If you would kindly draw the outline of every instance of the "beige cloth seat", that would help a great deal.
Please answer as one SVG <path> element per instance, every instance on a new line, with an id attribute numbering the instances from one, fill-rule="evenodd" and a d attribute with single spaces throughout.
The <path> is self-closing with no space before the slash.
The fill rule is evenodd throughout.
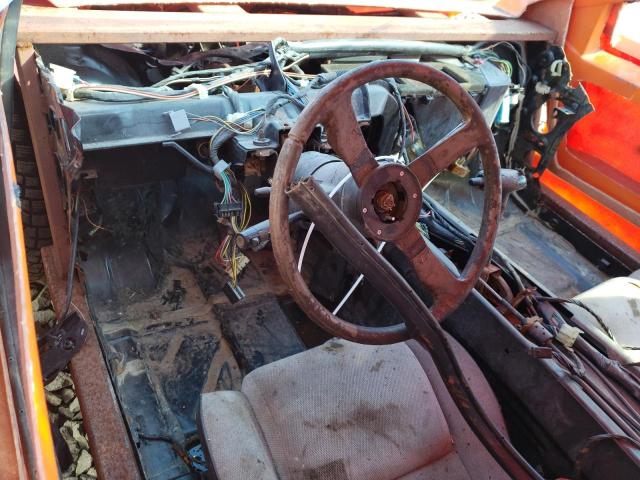
<path id="1" fill-rule="evenodd" d="M 582 307 L 568 303 L 564 305 L 573 315 L 573 322 L 581 329 L 596 339 L 606 350 L 608 357 L 620 362 L 624 365 L 630 365 L 640 363 L 640 318 L 640 270 L 627 277 L 620 277 L 612 278 L 572 298 L 583 304 L 600 317 L 600 321 Z M 615 340 L 611 339 L 600 322 L 601 321 L 607 326 Z"/>
<path id="2" fill-rule="evenodd" d="M 331 340 L 324 345 L 262 367 L 252 372 L 243 380 L 242 391 L 222 391 L 202 394 L 199 423 L 210 469 L 219 480 L 366 480 L 499 479 L 508 478 L 463 420 L 437 372 L 429 354 L 413 342 L 382 346 L 365 346 L 341 340 Z M 506 433 L 499 406 L 480 370 L 462 347 L 454 344 L 465 374 L 493 421 Z"/>

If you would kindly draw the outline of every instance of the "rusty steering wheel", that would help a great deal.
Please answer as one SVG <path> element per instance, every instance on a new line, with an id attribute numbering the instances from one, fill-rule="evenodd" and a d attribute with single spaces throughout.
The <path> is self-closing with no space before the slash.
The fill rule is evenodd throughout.
<path id="1" fill-rule="evenodd" d="M 501 207 L 500 163 L 492 133 L 475 101 L 453 78 L 425 64 L 410 61 L 386 60 L 371 63 L 353 70 L 332 82 L 303 110 L 283 145 L 275 169 L 272 183 L 269 213 L 273 251 L 279 270 L 297 303 L 313 321 L 331 334 L 359 343 L 384 344 L 406 340 L 409 336 L 406 324 L 380 327 L 359 326 L 341 319 L 331 313 L 312 294 L 298 270 L 288 224 L 289 200 L 287 193 L 305 144 L 318 124 L 325 126 L 330 145 L 348 167 L 360 191 L 358 205 L 366 235 L 374 240 L 391 242 L 410 260 L 420 281 L 433 298 L 432 313 L 439 322 L 461 304 L 476 283 L 489 259 L 495 242 Z M 409 164 L 377 163 L 362 134 L 352 107 L 351 97 L 354 90 L 372 81 L 391 77 L 413 79 L 438 90 L 454 104 L 462 116 L 462 124 Z M 437 248 L 417 231 L 416 224 L 422 205 L 422 190 L 435 176 L 474 148 L 478 149 L 484 170 L 485 186 L 483 217 L 476 244 L 466 266 L 460 274 L 453 272 L 443 261 Z M 387 262 L 380 254 L 378 261 Z"/>

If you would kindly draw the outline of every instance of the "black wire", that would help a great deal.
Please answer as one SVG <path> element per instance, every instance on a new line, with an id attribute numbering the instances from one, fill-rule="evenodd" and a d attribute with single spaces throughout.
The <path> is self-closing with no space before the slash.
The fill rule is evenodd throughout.
<path id="1" fill-rule="evenodd" d="M 474 247 L 477 240 L 475 236 L 471 235 L 464 231 L 455 224 L 449 221 L 445 216 L 441 215 L 437 208 L 429 202 L 429 197 L 423 192 L 423 203 L 432 213 L 433 221 L 439 224 L 443 228 L 447 230 L 461 240 L 469 253 Z"/>
<path id="2" fill-rule="evenodd" d="M 525 60 L 524 49 L 521 51 L 518 50 L 521 46 L 517 44 L 518 48 L 510 42 L 506 41 L 499 41 L 499 42 L 491 44 L 491 42 L 480 42 L 473 47 L 477 50 L 475 54 L 482 56 L 482 50 L 488 49 L 493 50 L 499 46 L 504 46 L 511 50 L 515 57 L 519 72 L 519 81 L 522 86 L 526 86 L 527 79 L 530 75 L 530 68 Z"/>
<path id="3" fill-rule="evenodd" d="M 302 109 L 306 106 L 297 98 L 285 93 L 279 92 L 269 100 L 264 109 L 264 116 L 265 120 L 269 116 L 275 114 L 275 112 L 289 103 L 292 103 Z M 223 144 L 238 134 L 222 126 L 222 131 L 215 134 L 215 138 L 210 144 L 209 156 L 213 164 L 217 164 L 221 160 L 219 152 Z M 162 145 L 173 147 L 182 153 L 189 161 L 202 170 L 210 170 L 209 174 L 214 172 L 213 168 L 206 166 L 202 169 L 203 164 L 196 159 L 174 142 L 166 142 Z"/>
<path id="4" fill-rule="evenodd" d="M 559 298 L 555 297 L 538 296 L 534 299 L 541 301 L 545 301 L 551 303 L 563 303 L 572 304 L 577 306 L 583 309 L 593 316 L 610 339 L 615 342 L 616 341 L 611 330 L 601 317 L 597 314 L 588 306 L 579 300 Z"/>
<path id="5" fill-rule="evenodd" d="M 71 249 L 67 274 L 66 295 L 65 303 L 60 315 L 58 316 L 57 323 L 59 323 L 65 319 L 69 312 L 72 300 L 74 274 L 77 251 L 80 211 L 79 206 L 80 192 L 76 193 L 72 215 L 72 230 Z"/>
<path id="6" fill-rule="evenodd" d="M 299 108 L 304 109 L 305 105 L 302 101 L 300 97 L 300 92 L 294 96 L 283 92 L 274 92 L 276 93 L 273 98 L 271 98 L 265 107 L 265 116 L 273 115 L 277 110 L 281 108 L 288 103 L 292 103 L 299 107 Z M 278 101 L 283 101 L 278 105 Z"/>
<path id="7" fill-rule="evenodd" d="M 194 462 L 195 460 L 183 446 L 171 437 L 163 435 L 150 435 L 138 432 L 138 437 L 143 440 L 148 441 L 155 441 L 167 443 L 171 445 L 174 451 L 187 466 L 192 472 L 197 472 L 194 466 Z"/>
<path id="8" fill-rule="evenodd" d="M 221 132 L 216 134 L 215 138 L 210 142 L 209 156 L 211 161 L 214 165 L 221 161 L 219 154 L 222 145 L 235 136 L 236 136 L 236 133 L 230 130 L 223 128 Z"/>
<path id="9" fill-rule="evenodd" d="M 432 237 L 441 241 L 452 247 L 460 250 L 466 254 L 470 254 L 473 250 L 477 241 L 475 236 L 469 234 L 440 214 L 436 208 L 428 201 L 426 194 L 423 194 L 423 203 L 432 214 L 428 216 L 421 216 L 418 221 L 427 226 L 429 233 Z M 502 269 L 503 273 L 512 279 L 516 287 L 516 294 L 525 290 L 525 287 L 520 276 L 511 262 L 496 250 L 493 250 L 491 259 L 496 265 Z M 534 307 L 530 299 L 525 297 L 524 302 L 527 307 Z"/>
<path id="10" fill-rule="evenodd" d="M 395 79 L 390 78 L 385 80 L 392 90 L 393 95 L 398 103 L 398 112 L 400 117 L 400 121 L 398 135 L 396 135 L 396 140 L 400 135 L 400 153 L 405 162 L 407 157 L 406 150 L 406 136 L 407 130 L 406 119 L 403 110 L 403 103 L 401 95 Z"/>

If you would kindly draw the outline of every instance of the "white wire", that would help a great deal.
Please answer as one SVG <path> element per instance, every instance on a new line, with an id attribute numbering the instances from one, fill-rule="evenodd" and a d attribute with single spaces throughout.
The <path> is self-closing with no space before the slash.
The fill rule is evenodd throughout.
<path id="1" fill-rule="evenodd" d="M 301 271 L 304 258 L 311 235 L 315 228 L 315 223 L 311 223 L 303 242 L 298 261 L 298 271 Z M 335 315 L 342 307 L 350 297 L 361 282 L 363 281 L 364 275 L 360 274 L 332 313 Z M 353 176 L 349 173 L 332 189 L 328 196 L 332 198 L 343 185 Z M 395 162 L 399 161 L 397 155 L 392 156 L 384 156 L 376 157 L 376 161 L 385 160 L 391 160 Z M 381 252 L 387 242 L 381 242 L 377 248 L 377 252 Z"/>
<path id="2" fill-rule="evenodd" d="M 358 286 L 364 278 L 364 274 L 360 274 L 340 302 L 335 308 L 331 314 L 336 315 L 342 307 L 347 301 Z M 381 242 L 376 251 L 381 252 L 387 242 Z"/>
<path id="3" fill-rule="evenodd" d="M 298 270 L 300 273 L 304 257 L 308 244 L 310 238 L 312 233 L 315 228 L 315 223 L 311 223 L 304 240 L 301 250 L 298 263 Z M 353 176 L 349 173 L 333 188 L 329 194 L 329 198 L 332 198 L 339 189 Z"/>

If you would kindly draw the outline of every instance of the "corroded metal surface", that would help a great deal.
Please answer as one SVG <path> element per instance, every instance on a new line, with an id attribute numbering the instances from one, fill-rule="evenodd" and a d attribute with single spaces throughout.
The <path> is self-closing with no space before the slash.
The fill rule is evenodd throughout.
<path id="1" fill-rule="evenodd" d="M 393 163 L 386 163 L 379 166 L 369 175 L 361 189 L 359 197 L 359 207 L 366 231 L 372 237 L 382 241 L 396 241 L 410 229 L 414 229 L 422 206 L 421 186 L 417 178 L 402 165 Z M 385 212 L 376 198 L 387 198 L 387 203 L 393 204 L 393 210 Z M 388 201 L 391 196 L 392 202 Z"/>
<path id="2" fill-rule="evenodd" d="M 115 396 L 105 361 L 94 329 L 81 285 L 76 283 L 71 306 L 86 320 L 88 325 L 86 341 L 84 345 L 71 361 L 70 366 L 82 412 L 84 424 L 99 477 L 106 480 L 111 479 L 140 479 L 137 461 Z M 53 304 L 58 308 L 64 303 L 65 289 L 61 274 L 55 270 L 52 247 L 45 247 L 41 252 Z"/>
<path id="3" fill-rule="evenodd" d="M 463 301 L 479 277 L 490 256 L 497 229 L 501 204 L 500 167 L 495 143 L 478 107 L 470 96 L 450 77 L 428 66 L 406 61 L 385 61 L 372 63 L 344 75 L 329 86 L 304 110 L 283 146 L 274 173 L 270 205 L 273 250 L 281 274 L 301 308 L 317 323 L 331 333 L 361 343 L 393 343 L 407 337 L 409 329 L 403 325 L 381 328 L 356 326 L 333 315 L 313 296 L 297 269 L 287 220 L 289 195 L 319 227 L 329 241 L 375 285 L 402 315 L 413 334 L 430 353 L 454 401 L 474 432 L 505 470 L 514 478 L 541 478 L 492 423 L 471 391 L 449 342 L 438 322 Z M 462 113 L 465 124 L 416 160 L 413 169 L 399 166 L 392 172 L 379 173 L 381 169 L 366 144 L 351 108 L 351 93 L 359 86 L 374 80 L 389 77 L 407 77 L 430 84 L 448 97 Z M 395 243 L 413 263 L 419 277 L 435 298 L 434 310 L 429 310 L 402 276 L 386 261 L 331 200 L 312 178 L 290 185 L 305 143 L 318 123 L 325 124 L 331 145 L 349 167 L 356 183 L 372 199 L 390 181 L 404 190 L 419 207 L 409 208 L 401 222 L 404 228 L 394 234 Z M 459 277 L 441 261 L 436 248 L 425 242 L 415 226 L 422 200 L 420 195 L 412 198 L 410 183 L 401 181 L 401 177 L 413 178 L 421 188 L 437 173 L 456 160 L 458 156 L 474 146 L 480 151 L 487 183 L 484 208 L 484 220 L 476 246 L 467 265 Z M 371 222 L 367 227 L 368 203 L 360 197 L 365 228 L 374 239 L 384 240 L 382 228 L 371 233 Z"/>
<path id="4" fill-rule="evenodd" d="M 36 53 L 31 46 L 22 46 L 17 49 L 16 66 L 26 112 L 45 203 L 55 251 L 56 272 L 62 276 L 66 275 L 70 248 L 67 217 L 64 211 L 64 202 L 62 185 L 58 176 L 57 163 L 50 139 L 50 131 L 47 121 L 47 110 L 46 99 L 42 90 L 36 63 Z"/>

